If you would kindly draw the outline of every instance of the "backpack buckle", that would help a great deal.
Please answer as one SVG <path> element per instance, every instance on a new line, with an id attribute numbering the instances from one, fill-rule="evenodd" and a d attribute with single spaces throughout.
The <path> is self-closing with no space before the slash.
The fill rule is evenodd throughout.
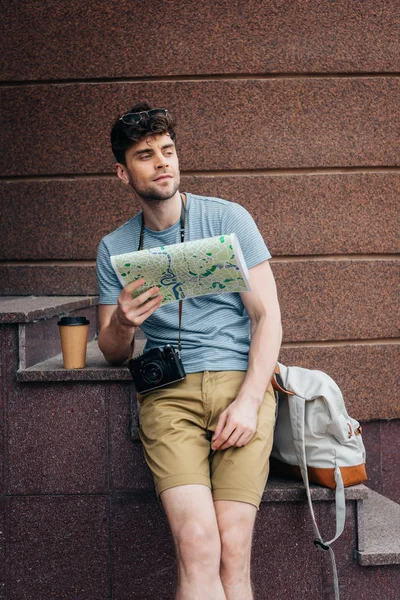
<path id="1" fill-rule="evenodd" d="M 322 550 L 329 550 L 330 548 L 330 547 L 322 542 L 323 541 L 319 539 L 315 539 L 314 541 L 314 545 L 318 548 Z"/>

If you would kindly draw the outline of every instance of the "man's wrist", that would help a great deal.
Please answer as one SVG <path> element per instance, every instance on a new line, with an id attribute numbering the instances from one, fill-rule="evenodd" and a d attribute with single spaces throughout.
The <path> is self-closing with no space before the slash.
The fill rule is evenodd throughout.
<path id="1" fill-rule="evenodd" d="M 120 317 L 119 312 L 117 307 L 111 318 L 110 323 L 111 326 L 114 330 L 118 337 L 128 338 L 129 337 L 133 337 L 135 332 L 135 327 L 123 322 Z"/>
<path id="2" fill-rule="evenodd" d="M 98 340 L 99 346 L 107 361 L 113 364 L 120 364 L 126 360 L 129 355 L 129 348 L 134 337 L 135 329 L 136 328 L 127 326 L 119 322 L 116 311 L 113 312 L 108 326 L 101 329 Z"/>
<path id="3" fill-rule="evenodd" d="M 236 400 L 238 403 L 257 408 L 258 409 L 261 405 L 263 401 L 265 393 L 265 390 L 261 392 L 262 391 L 256 392 L 252 391 L 240 390 L 239 394 L 237 395 Z"/>

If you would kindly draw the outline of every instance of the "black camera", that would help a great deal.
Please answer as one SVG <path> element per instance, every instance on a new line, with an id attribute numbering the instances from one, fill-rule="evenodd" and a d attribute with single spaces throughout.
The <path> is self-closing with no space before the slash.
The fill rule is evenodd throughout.
<path id="1" fill-rule="evenodd" d="M 160 347 L 151 349 L 140 356 L 129 361 L 129 367 L 136 389 L 139 393 L 144 394 L 153 390 L 181 380 L 185 378 L 186 374 L 180 357 L 180 353 L 169 344 L 161 348 Z"/>

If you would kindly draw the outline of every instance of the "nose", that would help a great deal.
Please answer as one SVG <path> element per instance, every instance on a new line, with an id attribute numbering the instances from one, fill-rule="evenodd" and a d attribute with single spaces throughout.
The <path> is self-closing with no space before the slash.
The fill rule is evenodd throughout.
<path id="1" fill-rule="evenodd" d="M 168 161 L 168 157 L 166 156 L 161 152 L 156 154 L 156 162 L 155 164 L 157 169 L 161 169 L 166 167 L 169 163 Z"/>

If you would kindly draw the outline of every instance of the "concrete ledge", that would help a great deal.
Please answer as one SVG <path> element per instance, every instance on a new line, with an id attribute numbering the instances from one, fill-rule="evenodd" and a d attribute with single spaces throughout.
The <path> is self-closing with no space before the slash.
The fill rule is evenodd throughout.
<path id="1" fill-rule="evenodd" d="M 280 502 L 307 501 L 306 493 L 303 482 L 293 480 L 286 478 L 280 478 L 275 476 L 271 476 L 268 481 L 263 495 L 262 502 Z M 335 501 L 335 491 L 314 484 L 310 484 L 311 496 L 313 501 Z M 362 484 L 345 488 L 345 494 L 346 500 L 352 501 L 363 500 L 367 499 L 369 494 L 368 488 Z"/>
<path id="2" fill-rule="evenodd" d="M 295 502 L 306 503 L 307 499 L 305 489 L 302 482 L 285 478 L 281 478 L 274 475 L 269 478 L 262 497 L 262 504 L 277 503 L 288 503 Z M 134 491 L 114 490 L 113 495 L 121 499 L 133 499 L 138 503 L 158 502 L 158 500 L 153 487 Z M 333 502 L 335 498 L 335 492 L 329 489 L 311 483 L 310 488 L 313 502 Z M 367 487 L 362 484 L 346 488 L 345 495 L 347 501 L 359 501 L 368 498 L 369 491 Z"/>
<path id="3" fill-rule="evenodd" d="M 374 566 L 400 564 L 400 505 L 372 490 L 368 490 L 368 497 L 360 506 L 358 512 L 358 520 L 359 548 L 356 553 L 359 564 L 363 566 Z"/>
<path id="4" fill-rule="evenodd" d="M 0 323 L 27 323 L 41 319 L 47 319 L 51 317 L 79 309 L 97 305 L 98 301 L 98 296 L 0 296 Z"/>
<path id="5" fill-rule="evenodd" d="M 40 382 L 47 381 L 51 382 L 58 381 L 62 382 L 79 381 L 131 381 L 131 376 L 126 363 L 119 366 L 113 366 L 107 363 L 98 347 L 97 340 L 88 343 L 87 349 L 87 360 L 85 369 L 77 369 L 71 370 L 63 368 L 63 363 L 62 354 L 59 354 L 25 369 L 21 369 L 17 371 L 17 381 L 24 382 Z M 139 354 L 143 351 L 146 341 L 139 332 L 135 345 L 135 355 Z"/>

